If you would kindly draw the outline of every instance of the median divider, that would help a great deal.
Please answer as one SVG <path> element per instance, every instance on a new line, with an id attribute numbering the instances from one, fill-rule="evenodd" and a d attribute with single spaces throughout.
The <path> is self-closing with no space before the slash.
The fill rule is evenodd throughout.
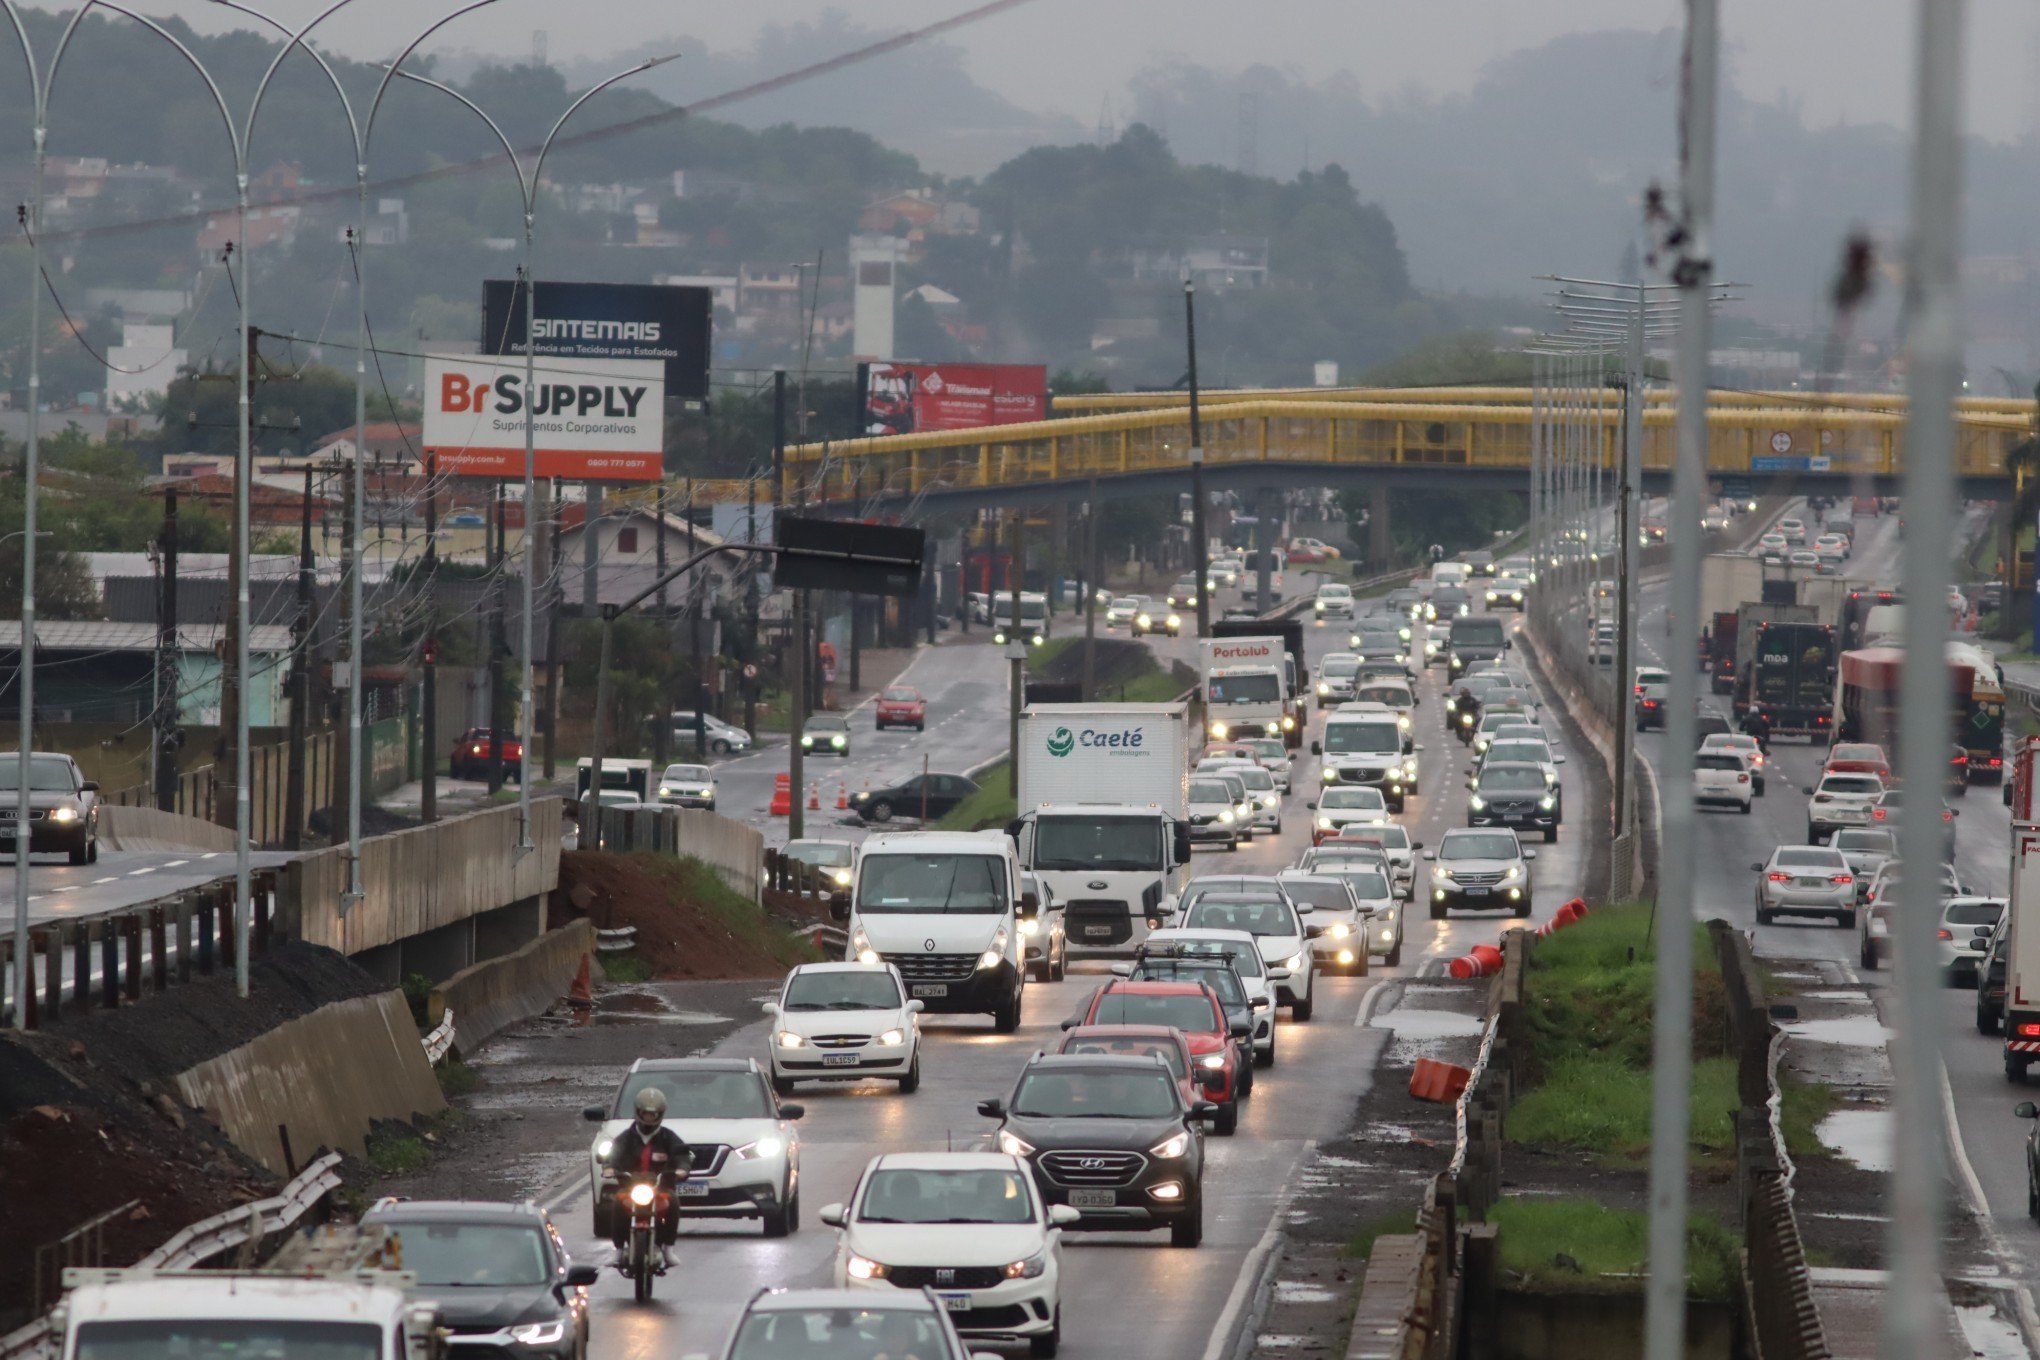
<path id="1" fill-rule="evenodd" d="M 552 930 L 513 952 L 465 968 L 431 989 L 427 1002 L 427 1020 L 436 1025 L 449 1011 L 460 1016 L 456 1048 L 467 1055 L 511 1024 L 547 1010 L 565 994 L 583 960 L 598 950 L 597 933 L 591 921 L 583 917 L 560 929 Z"/>

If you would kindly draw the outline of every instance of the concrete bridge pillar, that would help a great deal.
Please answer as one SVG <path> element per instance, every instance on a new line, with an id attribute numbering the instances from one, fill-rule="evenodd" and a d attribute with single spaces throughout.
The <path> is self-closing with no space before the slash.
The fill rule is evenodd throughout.
<path id="1" fill-rule="evenodd" d="M 1368 559 L 1377 571 L 1385 569 L 1393 553 L 1390 514 L 1390 495 L 1386 486 L 1377 486 L 1370 493 L 1368 536 Z"/>

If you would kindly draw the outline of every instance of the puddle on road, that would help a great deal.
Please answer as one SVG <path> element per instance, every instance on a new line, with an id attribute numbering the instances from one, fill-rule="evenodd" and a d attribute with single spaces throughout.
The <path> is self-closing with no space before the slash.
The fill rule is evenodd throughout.
<path id="1" fill-rule="evenodd" d="M 1410 1040 L 1473 1037 L 1481 1034 L 1484 1022 L 1480 1016 L 1442 1010 L 1418 1008 L 1399 1008 L 1373 1018 L 1372 1027 L 1394 1030 L 1399 1039 Z"/>
<path id="2" fill-rule="evenodd" d="M 1891 1109 L 1872 1107 L 1833 1111 L 1816 1126 L 1815 1135 L 1819 1141 L 1863 1170 L 1888 1173 L 1892 1168 L 1895 1117 Z"/>
<path id="3" fill-rule="evenodd" d="M 1779 1026 L 1790 1037 L 1810 1042 L 1865 1048 L 1882 1049 L 1888 1046 L 1890 1031 L 1871 1014 L 1805 1021 L 1787 1021 Z"/>
<path id="4" fill-rule="evenodd" d="M 1986 1360 L 2030 1360 L 2030 1353 L 2023 1342 L 2019 1329 L 2004 1318 L 1989 1304 L 1956 1305 L 1955 1311 L 1960 1329 L 1974 1356 Z"/>

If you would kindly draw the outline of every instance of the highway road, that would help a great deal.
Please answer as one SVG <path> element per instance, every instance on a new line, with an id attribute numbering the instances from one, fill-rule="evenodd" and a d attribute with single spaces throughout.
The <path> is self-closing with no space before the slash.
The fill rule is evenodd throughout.
<path id="1" fill-rule="evenodd" d="M 1354 1042 L 1353 1029 L 1371 1019 L 1370 993 L 1384 979 L 1430 971 L 1511 924 L 1498 915 L 1462 916 L 1434 924 L 1420 908 L 1406 917 L 1407 951 L 1399 969 L 1375 968 L 1367 978 L 1321 978 L 1317 1016 L 1306 1026 L 1283 1020 L 1277 1067 L 1261 1071 L 1235 1137 L 1208 1140 L 1206 1243 L 1196 1251 L 1171 1249 L 1162 1234 L 1076 1234 L 1068 1240 L 1065 1276 L 1065 1344 L 1068 1355 L 1207 1356 L 1244 1297 L 1254 1254 L 1281 1213 L 1286 1191 L 1315 1142 L 1344 1132 L 1372 1078 L 1371 1046 Z M 627 1360 L 713 1350 L 744 1298 L 760 1286 L 824 1283 L 834 1251 L 834 1233 L 815 1224 L 815 1210 L 846 1196 L 867 1159 L 879 1151 L 975 1146 L 989 1128 L 973 1111 L 977 1100 L 1007 1092 L 1022 1060 L 1051 1040 L 1058 1024 L 1105 974 L 1101 963 L 1082 963 L 1061 984 L 1030 984 L 1021 1032 L 999 1037 L 980 1018 L 929 1018 L 923 1087 L 909 1099 L 886 1087 L 800 1088 L 804 1229 L 786 1240 L 765 1240 L 755 1225 L 687 1226 L 677 1255 L 684 1266 L 661 1283 L 656 1304 L 638 1308 L 621 1278 L 607 1273 L 594 1294 L 593 1349 L 598 1360 Z M 934 699 L 928 740 L 960 762 L 1000 745 L 1004 726 L 942 712 L 943 696 L 969 694 L 1003 714 L 1003 675 L 995 652 L 975 643 L 936 648 L 910 677 Z M 1419 719 L 1423 788 L 1404 818 L 1428 842 L 1464 819 L 1467 752 L 1442 732 L 1441 670 L 1424 675 Z M 1279 837 L 1262 835 L 1235 853 L 1200 848 L 1194 873 L 1270 872 L 1291 862 L 1308 843 L 1306 802 L 1318 771 L 1305 746 Z M 585 1161 L 562 1155 L 545 1197 L 579 1259 L 607 1260 L 609 1247 L 589 1237 Z M 1543 919 L 1577 889 L 1585 870 L 1577 828 L 1569 828 L 1555 846 L 1538 846 L 1534 919 Z M 714 1053 L 762 1055 L 767 1028 L 761 1016 L 714 1047 Z M 1345 645 L 1345 628 L 1336 623 L 1309 631 L 1312 656 Z M 1564 766 L 1569 808 L 1585 805 L 1583 770 L 1573 761 Z M 523 1120 L 576 1121 L 575 1109 L 521 1106 Z M 662 989 L 670 1005 L 687 1007 L 687 986 Z M 768 786 L 774 755 L 749 762 Z M 890 748 L 877 765 L 904 759 Z M 1158 648 L 1188 650 L 1182 640 Z"/>

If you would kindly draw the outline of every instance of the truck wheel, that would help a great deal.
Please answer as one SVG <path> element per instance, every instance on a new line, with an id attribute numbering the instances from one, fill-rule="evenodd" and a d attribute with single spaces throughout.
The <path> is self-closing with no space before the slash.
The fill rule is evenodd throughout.
<path id="1" fill-rule="evenodd" d="M 1021 1025 L 1022 1006 L 1020 994 L 1017 990 L 1010 998 L 999 1006 L 993 1013 L 995 1032 L 1003 1034 L 1015 1033 Z"/>
<path id="2" fill-rule="evenodd" d="M 1998 1027 L 1998 1023 L 1995 1015 L 1978 1006 L 1975 1013 L 1975 1029 L 1980 1034 L 1987 1035 L 1996 1034 Z"/>
<path id="3" fill-rule="evenodd" d="M 1859 951 L 1859 964 L 1865 971 L 1876 971 L 1879 967 L 1875 952 L 1871 944 L 1866 939 Z"/>

